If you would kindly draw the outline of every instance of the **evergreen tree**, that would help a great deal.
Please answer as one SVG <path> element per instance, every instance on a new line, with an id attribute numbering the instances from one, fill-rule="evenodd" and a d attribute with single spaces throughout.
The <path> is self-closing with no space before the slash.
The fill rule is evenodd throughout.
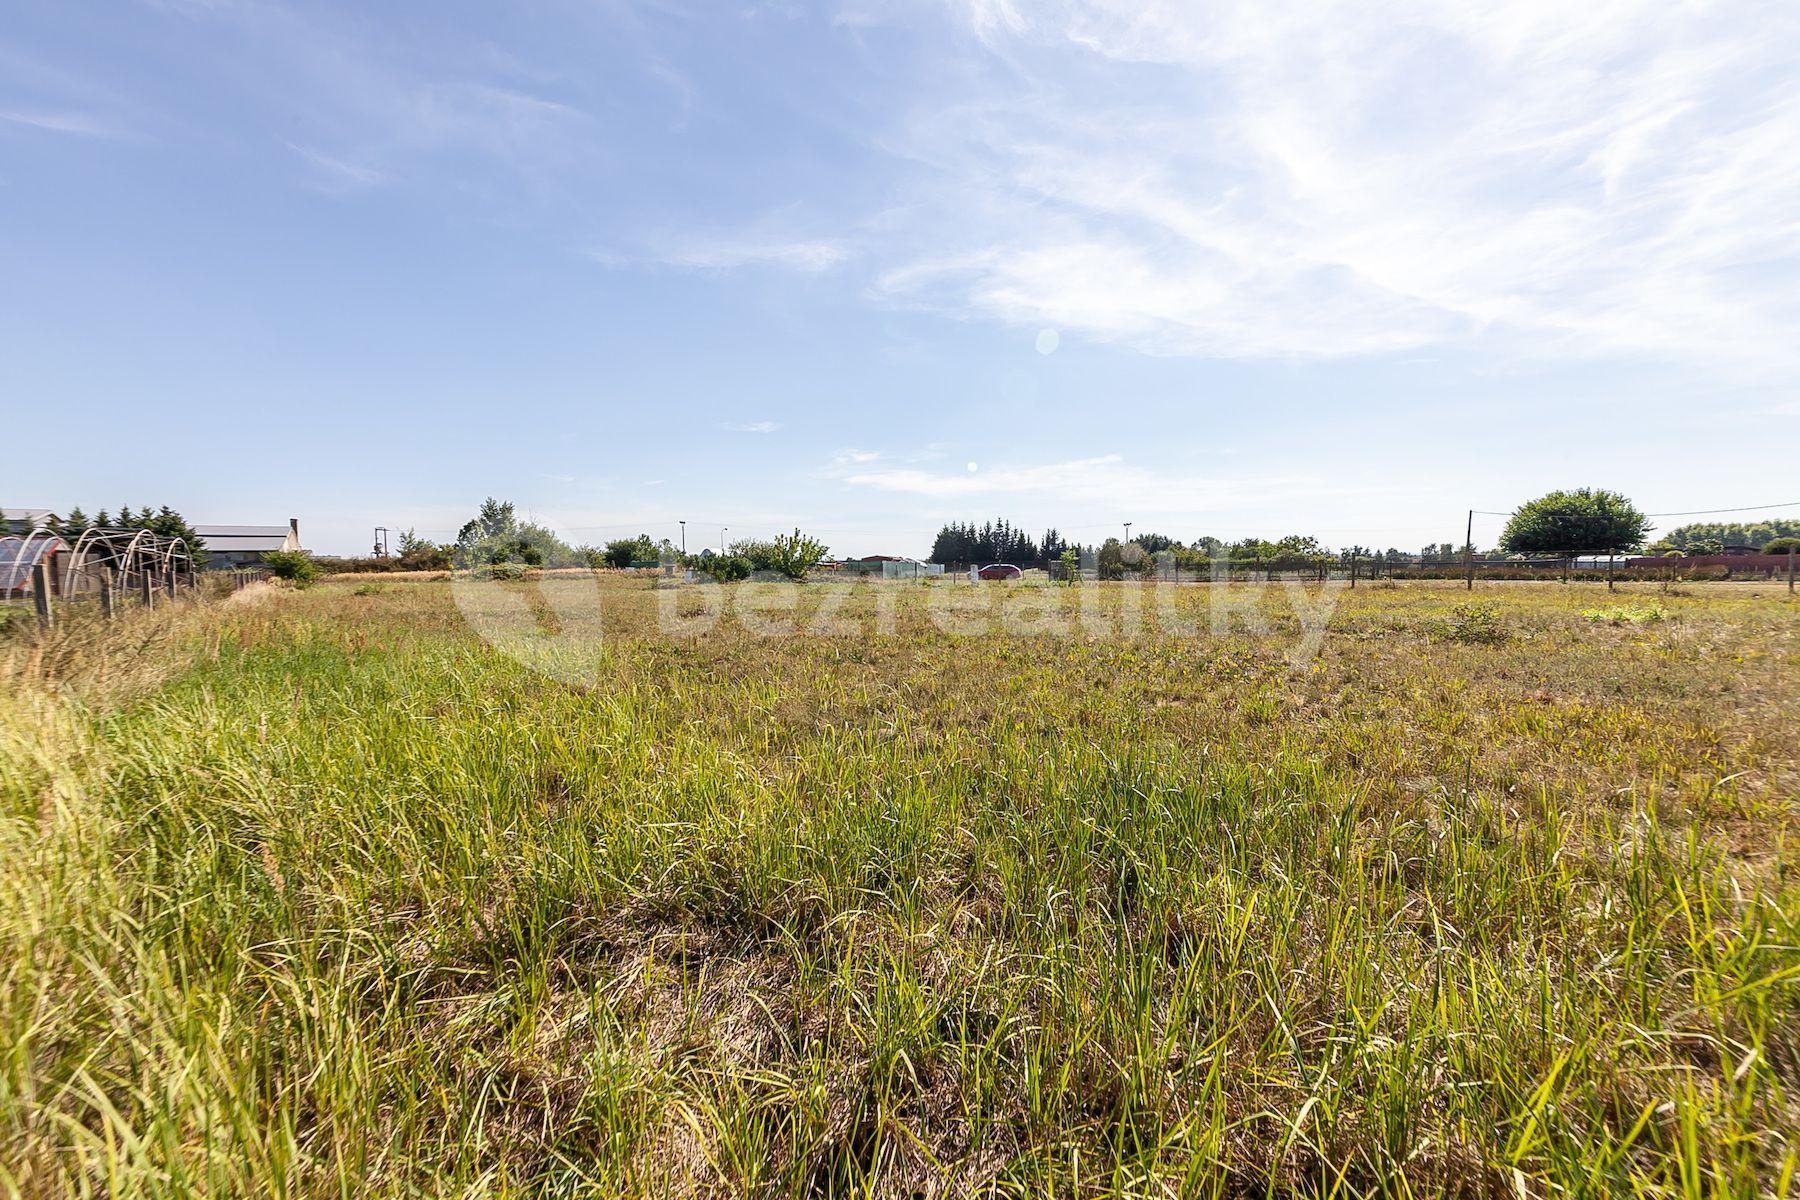
<path id="1" fill-rule="evenodd" d="M 59 524 L 58 533 L 72 543 L 87 529 L 94 528 L 129 530 L 147 530 L 160 537 L 179 538 L 185 543 L 196 567 L 206 561 L 203 542 L 182 515 L 167 505 L 154 509 L 147 505 L 135 513 L 128 504 L 121 507 L 116 518 L 102 508 L 90 520 L 80 507 L 73 508 L 68 517 Z"/>
<path id="2" fill-rule="evenodd" d="M 1159 533 L 1152 532 L 1138 535 L 1132 540 L 1147 554 L 1154 554 L 1164 550 L 1182 548 L 1180 543 L 1174 539 Z"/>

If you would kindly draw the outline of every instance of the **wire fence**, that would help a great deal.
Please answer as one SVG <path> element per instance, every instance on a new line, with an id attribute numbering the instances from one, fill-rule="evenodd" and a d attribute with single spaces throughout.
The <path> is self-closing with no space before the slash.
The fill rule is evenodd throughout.
<path id="1" fill-rule="evenodd" d="M 1481 555 L 1415 556 L 1290 555 L 1267 558 L 1198 558 L 1162 552 L 1104 565 L 1085 554 L 1075 572 L 1083 579 L 1142 579 L 1180 583 L 1231 582 L 1270 582 L 1280 579 L 1345 582 L 1353 586 L 1362 581 L 1446 579 L 1474 582 L 1523 581 L 1609 582 L 1634 581 L 1787 581 L 1792 585 L 1796 572 L 1795 554 L 1714 556 L 1570 555 L 1501 558 Z M 1068 569 L 1060 559 L 943 564 L 944 577 L 967 578 L 971 571 L 991 579 L 997 575 L 995 568 L 1010 567 L 1022 574 L 1040 572 L 1055 580 L 1068 578 Z"/>

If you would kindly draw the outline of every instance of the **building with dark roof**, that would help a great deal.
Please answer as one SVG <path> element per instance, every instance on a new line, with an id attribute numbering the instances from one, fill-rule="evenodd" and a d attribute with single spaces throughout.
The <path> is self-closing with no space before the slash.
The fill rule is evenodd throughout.
<path id="1" fill-rule="evenodd" d="M 207 558 L 206 567 L 216 569 L 260 565 L 266 554 L 273 551 L 302 551 L 297 518 L 291 518 L 287 526 L 237 525 L 197 525 L 192 528 L 202 541 Z"/>

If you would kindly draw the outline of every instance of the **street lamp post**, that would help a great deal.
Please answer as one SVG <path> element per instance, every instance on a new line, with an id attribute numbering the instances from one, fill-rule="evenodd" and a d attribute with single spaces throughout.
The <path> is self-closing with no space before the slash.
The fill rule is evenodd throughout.
<path id="1" fill-rule="evenodd" d="M 687 523 L 685 520 L 681 520 L 677 523 L 680 525 L 681 547 L 682 553 L 685 559 L 686 554 L 685 533 L 685 527 Z"/>
<path id="2" fill-rule="evenodd" d="M 721 526 L 721 556 L 726 552 L 726 538 L 725 536 L 728 531 L 728 527 Z"/>
<path id="3" fill-rule="evenodd" d="M 1132 522 L 1123 522 L 1125 539 L 1124 540 L 1125 544 L 1130 544 L 1130 536 L 1129 532 L 1132 524 Z"/>

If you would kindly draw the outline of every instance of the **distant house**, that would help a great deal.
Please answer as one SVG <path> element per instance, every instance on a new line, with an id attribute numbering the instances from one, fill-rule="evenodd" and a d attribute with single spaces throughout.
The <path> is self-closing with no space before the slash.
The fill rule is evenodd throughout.
<path id="1" fill-rule="evenodd" d="M 286 526 L 220 525 L 197 525 L 192 528 L 202 541 L 207 558 L 206 567 L 214 569 L 254 566 L 262 563 L 266 554 L 275 551 L 299 551 L 303 549 L 300 543 L 297 518 L 292 518 Z"/>
<path id="2" fill-rule="evenodd" d="M 49 526 L 56 518 L 56 514 L 50 509 L 18 508 L 0 508 L 0 532 L 24 535 Z"/>

